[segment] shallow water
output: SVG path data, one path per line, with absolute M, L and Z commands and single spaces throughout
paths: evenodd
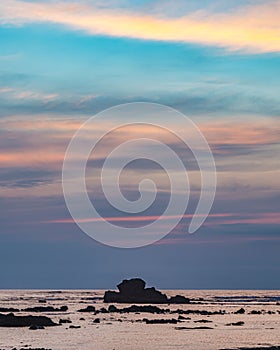
M 182 305 L 157 305 L 162 308 L 190 310 L 201 310 L 214 311 L 225 310 L 226 314 L 205 316 L 193 314 L 183 316 L 192 318 L 177 324 L 147 324 L 142 322 L 143 318 L 151 319 L 158 318 L 178 318 L 178 313 L 170 314 L 131 313 L 127 314 L 110 313 L 94 315 L 93 313 L 81 313 L 76 310 L 92 305 L 99 309 L 103 307 L 108 308 L 108 304 L 103 304 L 102 299 L 104 292 L 100 290 L 88 291 L 7 291 L 0 291 L 0 307 L 12 307 L 20 309 L 38 306 L 50 306 L 59 307 L 66 304 L 69 308 L 67 312 L 56 312 L 42 313 L 56 322 L 68 318 L 72 321 L 72 325 L 80 325 L 80 329 L 69 329 L 69 324 L 64 324 L 58 327 L 52 327 L 41 330 L 30 330 L 26 328 L 0 328 L 0 348 L 7 349 L 18 348 L 27 345 L 31 347 L 42 347 L 55 350 L 89 350 L 176 349 L 205 350 L 231 349 L 241 347 L 280 345 L 280 291 L 165 291 L 169 296 L 180 294 L 192 299 L 192 304 Z M 205 329 L 179 330 L 175 327 L 196 327 L 199 326 L 208 326 L 214 329 Z M 240 321 L 245 322 L 244 326 L 227 326 L 226 324 Z M 264 310 L 266 314 L 256 315 L 248 314 L 253 310 Z M 242 307 L 246 310 L 246 314 L 232 314 Z M 195 321 L 203 319 L 213 321 L 208 323 L 196 323 Z M 93 324 L 94 318 L 100 318 L 101 324 Z M 39 299 L 47 299 L 45 304 L 39 303 Z M 122 308 L 130 305 L 121 304 L 117 308 Z M 31 314 L 19 311 L 18 315 Z M 275 312 L 267 315 L 268 311 Z M 82 316 L 85 320 L 79 320 Z

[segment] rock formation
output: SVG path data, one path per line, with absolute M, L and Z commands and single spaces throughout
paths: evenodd
M 119 292 L 111 291 L 106 291 L 104 295 L 104 303 L 126 303 L 147 304 L 145 303 L 154 304 L 185 304 L 190 302 L 189 299 L 178 295 L 169 299 L 166 295 L 155 289 L 154 287 L 150 288 L 145 288 L 146 284 L 142 279 L 138 278 L 127 280 L 123 280 L 118 286 Z
M 57 324 L 55 323 L 49 318 L 45 316 L 30 316 L 32 315 L 24 316 L 17 316 L 12 313 L 10 313 L 6 315 L 0 313 L 0 327 L 31 327 L 29 326 L 43 327 L 56 326 Z

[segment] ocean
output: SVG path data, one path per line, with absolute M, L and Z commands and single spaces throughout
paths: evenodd
M 172 349 L 209 350 L 232 349 L 280 345 L 280 291 L 244 290 L 240 291 L 218 290 L 174 290 L 164 291 L 169 297 L 178 294 L 183 295 L 191 299 L 191 303 L 182 305 L 156 305 L 161 309 L 171 309 L 164 313 L 128 312 L 107 312 L 109 304 L 103 304 L 103 290 L 72 290 L 52 291 L 30 290 L 1 290 L 0 295 L 0 308 L 10 308 L 19 309 L 13 314 L 18 315 L 42 315 L 47 316 L 57 323 L 67 320 L 72 323 L 63 323 L 59 326 L 42 329 L 32 330 L 27 327 L 0 327 L 0 349 L 42 348 L 56 350 L 138 350 Z M 22 309 L 39 306 L 44 307 L 51 306 L 58 309 L 62 306 L 68 306 L 67 311 L 29 312 Z M 151 320 L 157 319 L 174 320 L 164 324 L 150 324 L 144 319 Z M 88 306 L 94 306 L 97 312 L 83 312 L 77 311 Z M 119 309 L 131 306 L 126 304 L 114 304 Z

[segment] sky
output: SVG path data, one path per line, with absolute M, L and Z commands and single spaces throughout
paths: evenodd
M 206 1 L 168 0 L 41 1 L 1 0 L 0 8 L 0 288 L 31 288 L 52 289 L 113 288 L 123 278 L 140 277 L 159 288 L 206 289 L 280 289 L 280 165 L 279 161 L 280 119 L 280 0 Z M 138 184 L 146 177 L 154 179 L 159 189 L 154 205 L 140 215 L 129 215 L 113 209 L 101 192 L 98 177 L 107 155 L 117 146 L 127 140 L 148 135 L 169 145 L 185 164 L 190 181 L 190 200 L 186 214 L 179 224 L 163 239 L 145 247 L 126 249 L 107 246 L 90 238 L 73 222 L 64 200 L 62 188 L 62 166 L 67 147 L 73 135 L 88 118 L 110 107 L 130 102 L 150 102 L 169 106 L 188 116 L 199 128 L 210 145 L 217 168 L 217 188 L 215 200 L 208 218 L 193 236 L 185 233 L 198 202 L 201 182 L 198 166 L 191 152 L 172 133 L 142 126 L 127 128 L 106 137 L 89 159 L 87 170 L 87 185 L 90 199 L 95 202 L 100 214 L 119 225 L 132 228 L 153 221 L 164 209 L 170 196 L 169 176 L 153 162 L 141 159 L 128 165 L 121 176 L 121 189 L 127 199 L 134 201 L 139 197 Z M 92 138 L 109 126 L 105 117 L 96 123 L 90 131 Z M 181 125 L 174 120 L 169 120 L 173 130 L 180 130 Z

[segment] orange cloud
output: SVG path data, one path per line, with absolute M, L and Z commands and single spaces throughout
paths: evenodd
M 210 144 L 214 144 L 218 142 L 220 144 L 233 144 L 260 145 L 268 143 L 273 144 L 271 143 L 279 144 L 280 132 L 280 125 L 279 121 L 275 120 L 269 120 L 269 118 L 260 120 L 256 119 L 253 121 L 239 121 L 241 120 L 233 121 L 213 121 L 201 123 L 199 126 L 201 130 L 207 139 Z
M 54 164 L 62 164 L 68 143 L 75 132 L 82 124 L 85 120 L 84 117 L 74 119 L 65 117 L 47 116 L 42 115 L 33 117 L 20 116 L 16 117 L 2 118 L 0 122 L 0 129 L 2 133 L 2 142 L 5 142 L 5 148 L 2 149 L 0 156 L 0 166 L 31 166 L 37 163 Z M 210 144 L 215 150 L 215 144 L 223 145 L 248 145 L 279 144 L 280 130 L 280 123 L 275 120 L 271 123 L 268 121 L 256 121 L 252 122 L 212 121 L 202 122 L 198 125 Z M 97 146 L 95 156 L 98 158 L 106 157 L 111 150 L 119 144 L 128 140 L 140 138 L 144 135 L 148 138 L 156 139 L 167 144 L 175 144 L 180 141 L 171 133 L 163 129 L 150 125 L 140 124 L 123 127 L 116 130 L 104 138 L 99 146 Z M 110 130 L 112 126 L 109 121 L 96 124 L 89 129 L 88 137 L 94 138 L 96 132 Z M 10 138 L 21 140 L 21 146 L 9 148 Z M 174 125 L 174 132 L 180 126 Z
M 81 219 L 77 221 L 79 222 L 99 222 L 105 220 L 111 222 L 148 222 L 156 220 L 171 220 L 181 218 L 191 218 L 194 216 L 191 214 L 186 214 L 182 216 L 175 215 L 163 216 L 156 215 L 144 216 L 135 216 L 117 217 L 113 217 L 91 218 Z M 230 217 L 235 215 L 236 214 L 224 213 L 212 213 L 214 214 L 209 214 L 209 217 L 215 218 L 220 217 Z M 49 221 L 46 223 L 72 223 L 75 221 L 72 219 L 60 219 L 56 220 Z M 205 216 L 203 215 L 201 214 L 201 216 Z
M 280 23 L 279 19 L 280 13 L 280 1 L 268 1 L 263 4 L 248 6 L 234 12 L 215 14 L 204 11 L 183 15 L 178 18 L 168 18 L 160 16 L 147 15 L 121 10 L 100 9 L 78 3 L 36 2 L 28 2 L 17 0 L 2 0 L 0 7 L 0 22 L 5 23 L 21 24 L 33 22 L 46 22 L 60 24 L 76 30 L 82 30 L 90 34 L 97 35 L 101 34 L 118 37 L 126 37 L 139 39 L 193 43 L 226 48 L 230 50 L 244 50 L 248 52 L 280 52 Z
M 206 222 L 206 226 L 228 225 L 239 224 L 257 224 L 268 225 L 270 224 L 275 225 L 279 225 L 280 223 L 280 213 L 258 213 L 256 214 L 240 214 L 240 217 L 234 218 L 229 218 L 224 220 L 220 220 L 216 222 Z

